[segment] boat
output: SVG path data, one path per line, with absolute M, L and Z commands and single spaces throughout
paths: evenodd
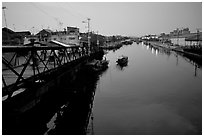
M 117 58 L 119 59 L 116 61 L 118 65 L 127 65 L 128 61 L 128 57 L 123 55 Z
M 91 70 L 93 72 L 100 72 L 108 68 L 109 60 L 98 60 L 94 59 L 94 60 L 86 64 L 87 69 L 90 71 Z

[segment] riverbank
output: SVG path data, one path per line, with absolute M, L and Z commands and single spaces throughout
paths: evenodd
M 164 48 L 168 50 L 170 50 L 181 53 L 188 57 L 193 58 L 197 60 L 202 60 L 202 53 L 201 55 L 190 52 L 184 51 L 183 48 L 176 46 L 171 46 L 167 44 L 164 44 L 160 42 L 148 41 L 150 42 L 146 42 L 146 43 L 151 45 L 154 46 Z

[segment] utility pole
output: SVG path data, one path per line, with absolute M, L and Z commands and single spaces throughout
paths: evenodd
M 34 37 L 34 27 L 35 29 L 34 25 L 32 28 L 32 31 L 31 34 L 32 32 Z
M 6 18 L 5 9 L 8 9 L 5 7 L 6 6 L 2 7 L 4 15 L 6 28 L 7 28 L 7 23 Z
M 88 18 L 87 17 L 87 21 L 82 21 L 82 23 L 87 23 L 88 25 L 88 53 L 90 53 L 90 48 L 91 50 L 90 44 L 91 46 L 90 41 L 90 37 L 91 39 L 90 34 L 90 20 L 92 19 Z
M 91 50 L 90 43 L 90 32 L 89 34 L 90 30 L 90 18 L 87 18 L 88 22 L 88 50 L 89 54 Z
M 97 48 L 99 45 L 98 34 L 98 30 L 97 33 Z
M 177 45 L 179 45 L 179 29 L 177 27 L 177 32 L 178 30 L 177 35 Z
M 197 46 L 199 46 L 199 29 L 197 29 Z

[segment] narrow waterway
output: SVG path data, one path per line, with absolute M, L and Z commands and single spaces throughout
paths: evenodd
M 142 134 L 142 135 L 146 134 L 150 135 L 155 134 L 201 134 L 202 126 L 202 67 L 183 57 L 174 52 L 165 51 L 162 49 L 158 49 L 145 45 L 142 43 L 138 44 L 134 43 L 132 45 L 124 46 L 120 49 L 115 51 L 109 51 L 106 57 L 110 62 L 108 70 L 102 74 L 97 84 L 93 105 L 93 107 L 88 129 L 89 129 L 87 134 L 106 135 L 111 135 L 134 134 L 132 135 Z M 116 65 L 117 57 L 121 55 L 127 55 L 129 59 L 128 66 L 122 68 Z

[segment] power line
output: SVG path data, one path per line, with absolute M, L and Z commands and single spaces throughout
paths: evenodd
M 62 8 L 70 13 L 70 15 L 72 15 L 74 17 L 78 18 L 80 16 L 77 17 L 75 13 L 68 9 L 63 7 L 60 5 L 59 4 L 60 4 L 62 3 L 58 3 L 59 8 L 60 7 L 61 8 Z
M 84 18 L 88 18 L 88 17 L 82 14 L 76 10 L 75 9 L 75 13 L 78 13 L 75 15 L 77 15 Z M 66 2 L 66 5 L 73 10 L 73 8 L 70 4 Z
M 44 10 L 43 11 L 40 7 L 33 3 L 29 3 L 32 5 L 43 13 L 48 16 L 55 21 L 57 21 L 59 23 L 60 22 L 58 18 L 51 15 Z
M 30 4 L 39 10 L 46 15 L 52 18 L 54 17 L 51 17 L 48 13 L 44 11 L 35 4 L 32 2 Z
M 87 18 L 85 19 L 89 18 L 79 12 L 75 10 L 74 11 L 76 12 L 72 12 L 72 11 L 68 9 L 72 9 L 73 10 L 72 6 L 66 2 L 64 3 L 70 8 L 64 8 L 66 7 L 59 5 L 63 3 L 56 3 L 59 7 L 69 12 L 70 14 L 71 15 L 81 20 L 83 18 Z M 30 4 L 39 10 L 39 11 L 48 16 L 52 19 L 58 23 L 58 26 L 62 27 L 63 23 L 63 22 L 60 21 L 59 18 L 55 17 L 56 16 L 51 15 L 43 9 L 41 8 L 36 4 L 32 2 Z

